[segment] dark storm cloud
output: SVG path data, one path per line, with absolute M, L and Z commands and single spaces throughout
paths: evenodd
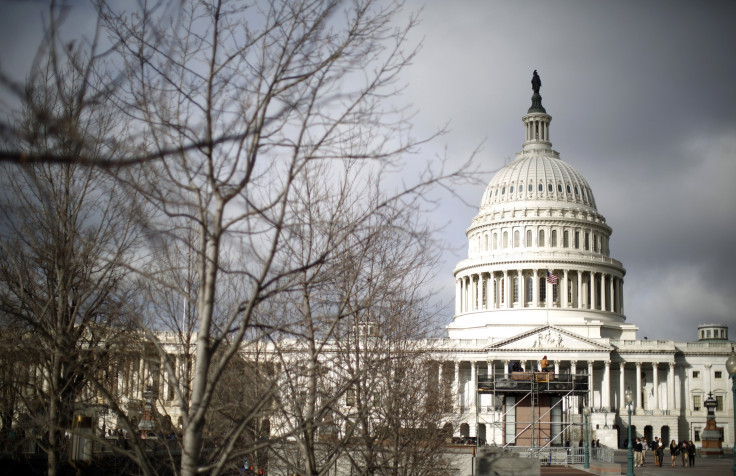
M 551 140 L 563 159 L 578 169 L 592 186 L 599 209 L 613 229 L 610 252 L 626 266 L 625 293 L 627 319 L 640 327 L 639 337 L 685 340 L 695 340 L 697 324 L 708 322 L 734 323 L 735 260 L 730 244 L 736 234 L 736 87 L 732 86 L 736 68 L 731 58 L 736 36 L 731 25 L 736 9 L 733 2 L 432 2 L 425 5 L 417 38 L 423 38 L 423 49 L 408 74 L 409 96 L 421 113 L 416 122 L 417 128 L 430 130 L 450 119 L 452 131 L 438 146 L 446 147 L 460 161 L 485 140 L 479 163 L 487 172 L 486 183 L 522 147 L 521 117 L 530 105 L 532 69 L 540 70 L 543 102 L 552 117 Z M 484 186 L 465 188 L 460 194 L 473 208 L 448 202 L 436 219 L 450 221 L 445 236 L 460 252 L 446 257 L 441 284 L 447 300 L 454 299 L 453 266 L 467 254 L 464 232 L 477 210 Z

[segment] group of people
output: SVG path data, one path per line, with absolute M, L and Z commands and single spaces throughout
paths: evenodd
M 644 466 L 646 461 L 646 455 L 649 450 L 653 453 L 655 466 L 662 466 L 664 461 L 664 455 L 666 442 L 655 436 L 653 441 L 647 442 L 646 438 L 636 438 L 635 443 L 632 445 L 634 453 L 634 466 L 639 467 Z M 671 466 L 675 466 L 677 461 L 677 457 L 681 456 L 682 466 L 694 466 L 695 462 L 696 448 L 693 442 L 685 440 L 678 444 L 675 440 L 672 440 L 669 446 L 671 461 Z
M 679 444 L 673 439 L 670 444 L 671 466 L 676 466 L 677 456 L 681 456 L 682 466 L 695 466 L 696 452 L 696 448 L 693 441 L 682 440 Z

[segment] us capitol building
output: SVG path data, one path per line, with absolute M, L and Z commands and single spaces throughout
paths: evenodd
M 481 199 L 479 211 L 467 229 L 468 257 L 458 263 L 454 271 L 456 286 L 455 313 L 434 356 L 436 363 L 431 376 L 452 392 L 453 409 L 458 418 L 452 434 L 502 445 L 579 444 L 582 413 L 589 413 L 593 439 L 611 447 L 622 447 L 627 437 L 628 416 L 624 393 L 628 387 L 634 392 L 632 427 L 636 434 L 650 439 L 657 435 L 666 441 L 688 439 L 699 445 L 707 414 L 704 403 L 711 391 L 716 403 L 716 419 L 724 434 L 726 446 L 733 446 L 733 410 L 729 377 L 724 364 L 731 351 L 727 325 L 707 324 L 698 326 L 697 342 L 638 339 L 636 325 L 626 320 L 624 301 L 624 264 L 610 256 L 609 245 L 612 230 L 596 206 L 593 192 L 583 176 L 552 148 L 550 129 L 551 117 L 542 105 L 539 76 L 534 71 L 532 105 L 522 118 L 524 141 L 514 160 L 494 175 Z M 535 375 L 544 356 L 549 360 L 549 375 Z

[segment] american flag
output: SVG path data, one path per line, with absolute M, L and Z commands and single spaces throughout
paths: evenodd
M 558 276 L 554 274 L 549 272 L 549 270 L 547 270 L 547 279 L 546 277 L 547 282 L 553 284 L 553 285 L 558 283 Z

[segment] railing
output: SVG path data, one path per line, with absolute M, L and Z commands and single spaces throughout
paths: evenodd
M 505 449 L 526 458 L 539 458 L 541 465 L 580 465 L 584 464 L 585 456 L 585 447 L 566 448 L 562 447 L 530 447 L 508 446 Z M 589 460 L 610 463 L 614 463 L 614 450 L 606 447 L 594 447 L 589 448 Z

